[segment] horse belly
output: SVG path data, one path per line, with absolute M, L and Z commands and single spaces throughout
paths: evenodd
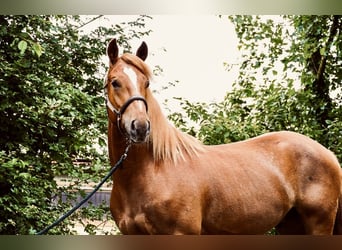
M 283 203 L 274 201 L 266 202 L 261 201 L 257 202 L 253 202 L 239 201 L 241 202 L 227 204 L 215 205 L 208 209 L 207 214 L 204 218 L 202 225 L 202 232 L 206 234 L 264 234 L 278 224 L 286 213 L 287 213 L 291 207 Z
M 252 179 L 241 174 L 239 179 L 234 180 L 230 177 L 223 178 L 225 175 L 221 175 L 221 181 L 216 181 L 214 185 L 211 189 L 210 195 L 203 218 L 203 227 L 202 232 L 210 234 L 216 234 L 220 233 L 229 234 L 261 234 L 265 233 L 277 225 L 290 209 L 292 208 L 294 199 L 293 190 L 288 186 L 280 184 L 279 176 L 270 174 L 269 177 Z

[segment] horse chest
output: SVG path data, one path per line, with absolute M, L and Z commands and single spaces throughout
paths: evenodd
M 111 202 L 111 211 L 115 221 L 120 230 L 124 234 L 151 234 L 155 232 L 153 225 L 150 220 L 147 214 L 146 209 L 147 204 L 149 204 L 149 200 L 151 199 L 144 190 L 130 190 L 120 189 L 120 192 L 113 189 L 112 193 Z
M 146 192 L 138 193 L 121 193 L 121 196 L 114 196 L 112 207 L 113 216 L 120 230 L 124 234 L 192 234 L 200 232 L 200 210 L 194 209 L 200 206 L 195 206 L 199 200 L 194 198 L 193 202 L 187 202 L 182 192 L 171 192 L 169 196 L 161 196 L 160 193 L 164 193 L 161 186 L 160 188 L 155 187 L 152 191 L 143 190 Z M 191 194 L 195 197 L 194 193 Z

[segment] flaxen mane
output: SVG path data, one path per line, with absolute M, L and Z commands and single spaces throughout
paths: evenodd
M 200 152 L 204 152 L 205 148 L 203 144 L 193 137 L 182 132 L 178 130 L 166 119 L 159 106 L 157 102 L 149 91 L 148 93 L 147 100 L 149 107 L 150 111 L 149 111 L 151 123 L 151 140 L 153 147 L 155 161 L 171 161 L 172 163 L 176 163 L 180 160 L 184 160 L 187 156 L 191 156 L 196 155 Z

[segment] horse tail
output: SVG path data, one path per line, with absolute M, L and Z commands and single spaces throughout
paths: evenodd
M 342 193 L 339 198 L 338 204 L 338 208 L 335 220 L 335 222 L 333 234 L 336 235 L 342 235 Z
M 333 234 L 336 235 L 342 235 L 342 186 L 341 188 L 340 197 L 339 197 L 337 213 L 335 218 L 335 222 Z M 341 170 L 341 184 L 342 182 L 342 168 Z

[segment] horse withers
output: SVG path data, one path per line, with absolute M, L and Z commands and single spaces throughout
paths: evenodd
M 116 40 L 112 39 L 108 45 L 109 68 L 105 80 L 105 90 L 107 99 L 108 119 L 108 144 L 110 161 L 112 165 L 118 160 L 125 150 L 127 143 L 132 144 L 126 160 L 121 168 L 113 174 L 113 186 L 111 194 L 110 209 L 117 226 L 123 234 L 263 234 L 275 227 L 280 234 L 314 234 L 319 235 L 342 234 L 341 195 L 341 168 L 334 154 L 314 140 L 297 133 L 284 131 L 268 133 L 258 137 L 235 143 L 213 146 L 204 145 L 196 139 L 178 130 L 167 121 L 149 87 L 152 74 L 145 61 L 148 53 L 147 45 L 143 42 L 135 55 L 126 53 L 120 56 Z

